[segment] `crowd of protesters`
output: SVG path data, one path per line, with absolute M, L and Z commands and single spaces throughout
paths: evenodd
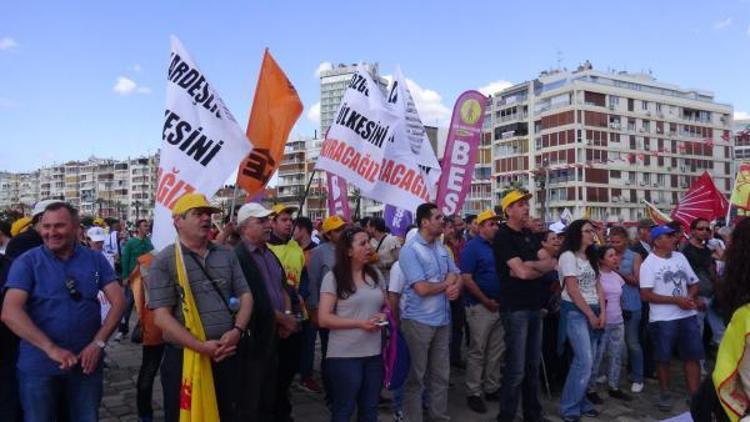
M 488 412 L 487 401 L 499 402 L 498 421 L 513 421 L 519 414 L 527 421 L 547 421 L 540 399 L 542 387 L 559 392 L 559 413 L 564 422 L 597 416 L 609 400 L 628 402 L 644 392 L 658 396 L 657 407 L 668 413 L 676 401 L 705 393 L 704 384 L 734 379 L 737 388 L 723 395 L 721 384 L 710 390 L 722 398 L 713 410 L 745 414 L 750 390 L 750 359 L 743 357 L 750 328 L 749 258 L 750 222 L 743 220 L 733 229 L 698 218 L 687 227 L 641 221 L 631 229 L 581 219 L 550 231 L 543 220 L 530 218 L 529 194 L 515 189 L 503 196 L 500 208 L 468 216 L 445 216 L 436 204 L 424 203 L 415 210 L 414 226 L 402 237 L 394 235 L 380 216 L 349 222 L 336 215 L 314 222 L 290 206 L 246 203 L 221 226 L 212 217 L 219 212 L 202 194 L 186 194 L 176 202 L 171 213 L 178 240 L 160 251 L 152 250 L 149 221 L 92 220 L 87 227 L 71 204 L 55 200 L 40 201 L 28 216 L 0 224 L 0 285 L 3 291 L 0 364 L 0 421 L 96 421 L 103 391 L 104 353 L 109 340 L 142 343 L 142 362 L 137 381 L 138 420 L 153 421 L 153 383 L 160 373 L 165 420 L 178 422 L 184 402 L 183 350 L 189 349 L 210 358 L 218 415 L 222 421 L 293 421 L 292 385 L 322 396 L 333 421 L 377 421 L 379 405 L 391 395 L 394 421 L 447 420 L 451 369 L 465 371 L 466 406 L 479 416 Z M 206 340 L 201 340 L 189 326 L 183 311 L 187 288 L 195 303 Z M 670 389 L 671 362 L 681 360 L 689 396 L 681 398 Z M 321 377 L 315 377 L 316 344 L 320 344 Z M 644 388 L 647 377 L 658 378 L 658 391 Z M 408 367 L 395 365 L 408 352 Z

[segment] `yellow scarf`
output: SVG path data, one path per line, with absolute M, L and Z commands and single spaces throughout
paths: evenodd
M 740 379 L 739 368 L 746 350 L 746 338 L 750 333 L 750 304 L 746 304 L 735 311 L 722 339 L 717 356 L 716 363 L 712 376 L 717 395 L 727 415 L 732 422 L 738 421 L 747 411 L 750 404 L 750 400 L 744 390 Z
M 180 388 L 180 422 L 218 422 L 219 418 L 213 379 L 211 362 L 210 358 L 184 346 L 183 353 L 182 382 Z M 183 293 L 184 297 L 182 305 L 186 329 L 201 342 L 206 340 L 205 333 L 189 283 L 185 267 L 179 238 L 175 243 L 175 253 L 177 277 L 179 286 Z

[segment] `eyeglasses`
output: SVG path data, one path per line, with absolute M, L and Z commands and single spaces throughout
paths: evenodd
M 82 294 L 77 290 L 75 280 L 71 278 L 67 278 L 65 282 L 65 286 L 71 298 L 75 301 L 80 301 L 82 298 Z

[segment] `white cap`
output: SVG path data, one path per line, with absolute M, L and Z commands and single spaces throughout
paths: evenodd
M 104 229 L 100 227 L 96 226 L 92 227 L 87 230 L 87 236 L 92 240 L 90 241 L 97 242 L 104 241 L 107 239 L 107 235 Z
M 267 209 L 258 203 L 251 202 L 245 204 L 239 209 L 237 219 L 237 224 L 242 224 L 246 220 L 251 217 L 260 218 L 264 218 L 269 216 L 273 214 L 273 211 Z
M 561 220 L 557 222 L 550 225 L 549 230 L 550 230 L 556 233 L 554 234 L 559 234 L 563 232 L 564 231 L 566 227 L 564 223 Z
M 51 205 L 57 203 L 62 203 L 65 201 L 54 199 L 48 199 L 46 200 L 42 200 L 36 203 L 32 211 L 31 216 L 33 218 L 45 212 L 46 208 Z

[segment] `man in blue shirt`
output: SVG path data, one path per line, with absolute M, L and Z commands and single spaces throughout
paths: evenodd
M 47 207 L 41 219 L 40 231 L 44 244 L 28 251 L 15 260 L 8 275 L 7 291 L 2 312 L 2 320 L 21 338 L 19 358 L 17 364 L 21 402 L 26 421 L 47 421 L 59 419 L 60 415 L 55 414 L 62 400 L 66 400 L 70 421 L 96 421 L 102 393 L 102 355 L 107 340 L 115 328 L 124 308 L 124 296 L 115 273 L 103 255 L 79 245 L 77 239 L 79 224 L 77 211 L 67 203 L 54 203 Z M 97 296 L 99 290 L 103 290 L 112 307 L 105 321 L 101 323 L 100 306 Z
M 399 260 L 401 269 L 405 276 L 404 305 L 401 327 L 410 351 L 411 367 L 405 386 L 404 405 L 404 413 L 407 421 L 422 421 L 422 398 L 426 383 L 425 375 L 429 368 L 428 401 L 429 405 L 428 412 L 431 420 L 442 421 L 449 420 L 447 412 L 449 374 L 450 310 L 449 301 L 457 298 L 461 291 L 461 282 L 458 276 L 459 272 L 449 252 L 439 239 L 444 227 L 444 216 L 436 204 L 426 203 L 417 207 L 416 220 L 419 231 L 401 250 Z
M 492 242 L 498 230 L 499 216 L 489 209 L 479 214 L 475 220 L 478 226 L 478 232 L 465 246 L 461 254 L 460 264 L 463 283 L 466 288 L 466 317 L 471 338 L 467 354 L 466 377 L 467 406 L 476 412 L 484 414 L 487 410 L 482 394 L 489 400 L 497 400 L 499 396 L 501 359 L 504 351 L 503 330 L 499 312 L 499 297 L 500 287 L 496 269 Z

